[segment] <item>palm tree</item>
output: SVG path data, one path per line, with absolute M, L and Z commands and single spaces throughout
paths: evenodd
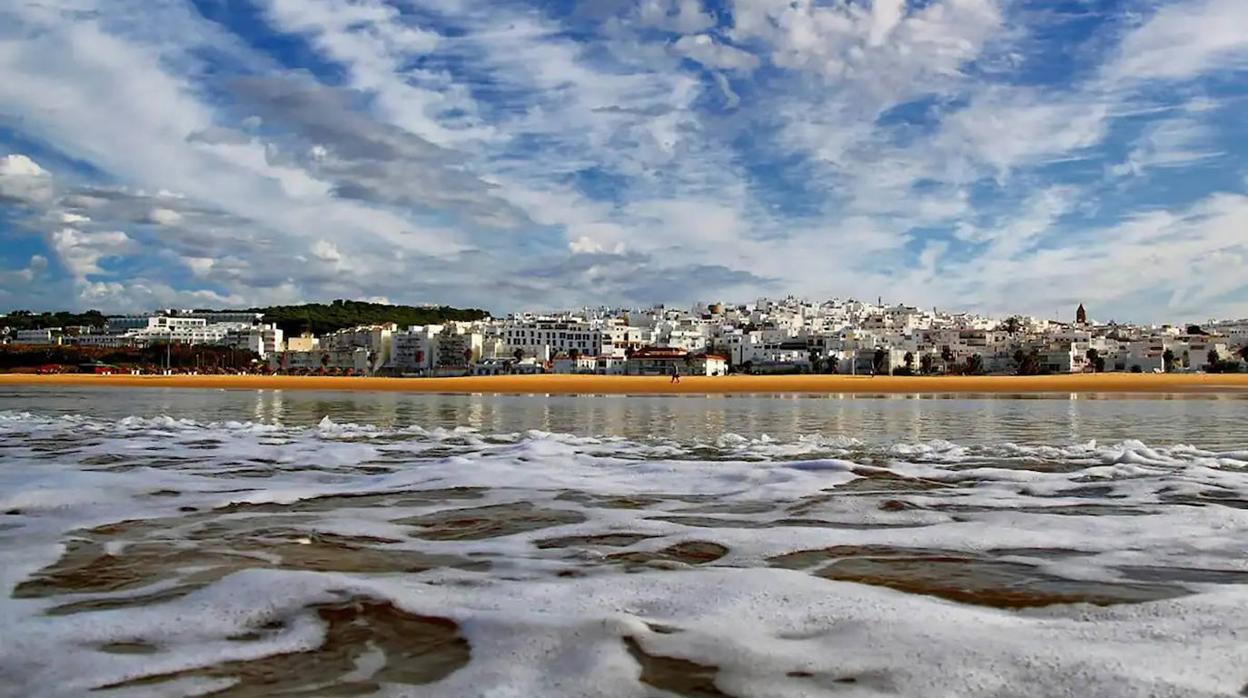
M 951 349 L 948 345 L 942 346 L 941 355 L 943 366 L 943 371 L 947 373 L 949 363 L 954 360 L 954 355 Z
M 1099 360 L 1099 353 L 1096 348 L 1089 347 L 1085 353 L 1085 355 L 1093 369 L 1094 372 L 1098 371 L 1097 365 Z
M 914 365 L 914 357 L 913 352 L 907 351 L 904 355 L 903 359 L 905 367 L 908 373 L 913 373 Z
M 1166 348 L 1163 354 L 1163 370 L 1166 372 L 1170 372 L 1174 369 L 1175 357 L 1173 350 Z

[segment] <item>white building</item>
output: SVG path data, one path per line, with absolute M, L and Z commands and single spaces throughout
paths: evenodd
M 390 353 L 392 349 L 391 336 L 398 327 L 393 323 L 383 323 L 385 324 L 360 326 L 338 330 L 322 337 L 320 343 L 320 351 L 335 352 L 356 349 L 365 349 L 368 354 L 368 371 L 373 372 L 390 362 Z
M 370 370 L 370 351 L 363 347 L 349 347 L 339 349 L 308 351 L 290 351 L 274 352 L 268 356 L 270 370 L 291 373 L 329 371 L 350 372 L 356 374 L 367 374 Z
M 18 344 L 41 345 L 47 345 L 62 344 L 60 328 L 46 328 L 40 329 L 19 330 L 15 333 L 14 342 Z
M 223 342 L 227 346 L 253 352 L 263 359 L 267 358 L 270 354 L 283 350 L 284 344 L 282 330 L 273 325 L 256 325 L 229 330 Z

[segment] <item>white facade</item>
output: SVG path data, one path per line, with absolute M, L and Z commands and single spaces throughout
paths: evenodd
M 369 350 L 360 346 L 340 349 L 309 351 L 305 352 L 295 351 L 276 352 L 269 355 L 269 366 L 271 370 L 287 372 L 316 372 L 322 370 L 349 371 L 359 374 L 364 374 L 370 371 Z
M 15 343 L 21 344 L 40 345 L 49 345 L 62 343 L 59 328 L 55 331 L 50 329 L 17 330 L 14 339 Z
M 360 326 L 338 330 L 321 338 L 320 351 L 336 352 L 354 349 L 365 349 L 368 354 L 368 371 L 372 372 L 389 363 L 392 346 L 391 337 L 397 327 L 392 323 Z
M 257 325 L 248 327 L 235 329 L 228 331 L 223 343 L 228 346 L 253 352 L 263 359 L 267 358 L 270 354 L 283 350 L 284 344 L 282 330 L 273 325 Z

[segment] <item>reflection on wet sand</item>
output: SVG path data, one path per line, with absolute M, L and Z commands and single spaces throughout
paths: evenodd
M 365 695 L 377 692 L 383 684 L 406 686 L 434 683 L 467 664 L 471 655 L 469 644 L 459 633 L 457 625 L 449 619 L 414 615 L 380 599 L 354 598 L 339 602 L 312 606 L 304 611 L 314 613 L 324 625 L 324 638 L 319 647 L 248 660 L 228 661 L 212 666 L 133 678 L 99 687 L 109 689 L 150 686 L 179 679 L 200 678 L 225 680 L 227 687 L 213 692 L 214 696 L 246 698 L 276 695 L 323 696 Z M 238 642 L 256 641 L 266 634 L 280 633 L 291 619 L 277 618 L 247 636 L 231 638 Z M 158 650 L 139 639 L 125 644 L 131 647 Z

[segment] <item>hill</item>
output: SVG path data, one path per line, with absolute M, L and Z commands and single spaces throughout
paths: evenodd
M 404 328 L 411 325 L 439 324 L 448 321 L 468 321 L 486 318 L 490 313 L 480 309 L 462 309 L 449 306 L 418 306 L 394 305 L 346 300 L 336 300 L 328 304 L 314 303 L 251 308 L 247 311 L 263 313 L 265 322 L 277 324 L 286 334 L 298 334 L 304 331 L 310 331 L 318 335 L 353 326 L 393 322 Z M 16 310 L 0 318 L 0 326 L 18 330 L 79 326 L 103 327 L 106 315 L 94 309 L 83 313 L 56 312 L 38 313 L 22 310 Z
M 288 335 L 309 331 L 318 335 L 353 326 L 392 322 L 402 327 L 413 325 L 438 324 L 449 321 L 466 321 L 479 320 L 489 316 L 489 312 L 479 309 L 463 309 L 446 306 L 417 306 L 393 305 L 345 300 L 336 300 L 328 304 L 314 303 L 295 305 L 260 307 L 248 309 L 253 312 L 263 313 L 265 322 L 277 324 Z

